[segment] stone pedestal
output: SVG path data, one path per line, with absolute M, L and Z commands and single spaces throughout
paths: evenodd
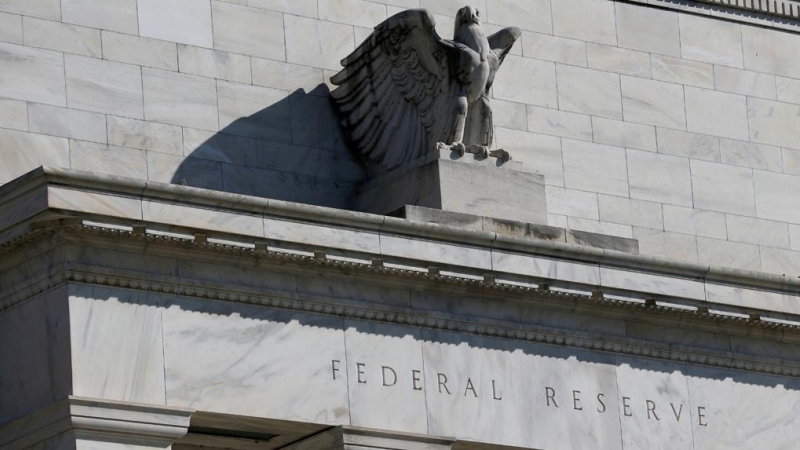
M 463 156 L 448 150 L 435 152 L 407 167 L 400 168 L 371 180 L 360 187 L 355 203 L 356 209 L 377 214 L 388 214 L 406 205 L 414 205 L 454 212 L 529 223 L 547 224 L 547 218 L 544 177 L 527 169 L 519 162 L 502 160 L 494 157 L 482 158 L 469 153 Z

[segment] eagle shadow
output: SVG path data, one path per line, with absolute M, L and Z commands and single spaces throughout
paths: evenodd
M 191 129 L 184 129 L 184 146 L 191 149 L 172 176 L 171 183 L 233 193 L 339 208 L 348 208 L 357 186 L 366 180 L 365 166 L 349 149 L 332 106 L 327 85 L 320 84 L 309 92 L 299 89 L 269 106 L 251 115 L 237 119 L 213 134 Z

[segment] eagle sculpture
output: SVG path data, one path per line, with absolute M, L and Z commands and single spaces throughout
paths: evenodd
M 493 138 L 492 114 L 488 94 L 496 73 L 505 57 L 521 34 L 517 27 L 506 28 L 487 37 L 480 23 L 480 12 L 468 6 L 457 11 L 454 40 L 443 39 L 437 34 L 433 15 L 425 9 L 406 10 L 391 17 L 376 27 L 368 39 L 342 61 L 343 69 L 330 80 L 336 86 L 331 95 L 348 138 L 374 173 L 384 173 L 411 162 L 439 148 L 448 148 L 459 153 L 470 152 L 486 157 L 490 155 L 508 160 L 508 154 L 502 150 L 489 151 Z

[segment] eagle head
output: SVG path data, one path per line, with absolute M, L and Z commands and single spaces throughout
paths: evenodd
M 474 24 L 480 24 L 480 15 L 479 10 L 471 6 L 465 6 L 458 11 L 456 17 L 456 26 Z

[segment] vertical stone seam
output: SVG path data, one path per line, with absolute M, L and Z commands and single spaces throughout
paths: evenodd
M 684 373 L 684 378 L 686 383 L 687 393 L 687 398 L 689 405 L 689 418 L 688 416 L 689 423 L 690 433 L 692 440 L 692 449 L 696 450 L 694 429 L 692 417 L 692 397 L 690 392 L 689 381 L 689 376 Z M 705 289 L 705 283 L 704 285 L 704 291 Z M 730 344 L 729 349 L 730 351 Z
M 164 321 L 163 308 L 159 308 L 160 322 L 161 339 L 162 339 L 161 345 L 162 355 L 162 366 L 164 385 L 164 405 L 167 406 L 167 383 L 166 370 L 167 360 L 165 354 L 165 349 L 164 326 Z
M 353 427 L 352 416 L 351 396 L 350 387 L 349 362 L 348 356 L 347 345 L 347 340 L 346 336 L 347 328 L 346 318 L 342 316 L 341 320 L 342 326 L 342 335 L 344 351 L 345 374 L 346 390 L 347 394 L 348 416 L 348 424 Z
M 620 449 L 625 449 L 624 441 L 623 426 L 623 422 L 624 408 L 622 411 L 620 410 L 621 404 L 621 398 L 619 386 L 619 379 L 618 369 L 620 364 L 618 360 L 618 356 L 615 355 L 613 358 L 615 363 L 617 367 L 614 371 L 614 378 L 616 390 L 617 410 L 618 408 L 617 414 L 619 426 L 620 434 Z M 627 337 L 627 330 L 625 330 L 625 334 Z

